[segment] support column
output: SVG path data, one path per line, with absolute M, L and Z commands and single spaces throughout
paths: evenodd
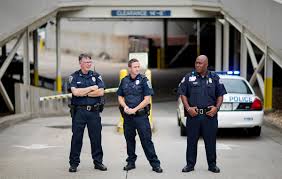
M 215 47 L 216 45 L 215 54 L 216 54 L 215 57 L 215 70 L 218 71 L 222 71 L 222 26 L 220 22 L 219 22 L 217 18 L 216 20 L 216 24 L 215 22 L 216 28 L 216 42 Z
M 240 75 L 245 78 L 247 78 L 247 48 L 245 40 L 244 29 L 243 29 L 241 33 L 240 48 Z
M 38 65 L 38 33 L 37 29 L 33 31 L 33 50 L 34 66 L 34 84 L 35 86 L 39 86 L 39 80 Z
M 230 30 L 229 26 L 229 22 L 225 19 L 224 28 L 224 34 L 223 49 L 223 69 L 224 71 L 228 71 L 229 69 L 229 30 L 230 32 L 229 28 Z
M 14 107 L 13 104 L 10 99 L 1 80 L 6 71 L 14 56 L 17 50 L 22 42 L 24 37 L 24 33 L 19 36 L 17 41 L 11 50 L 9 54 L 0 68 L 0 94 L 3 98 L 9 110 L 9 111 L 13 112 L 14 111 Z M 6 49 L 5 44 L 2 48 L 2 55 L 5 54 L 5 58 L 7 54 L 6 55 Z
M 267 110 L 271 110 L 272 108 L 272 99 L 273 83 L 272 78 L 273 80 L 273 60 L 269 58 L 267 51 L 267 49 L 266 48 L 265 59 L 265 65 L 264 69 L 265 73 L 264 86 L 265 93 L 264 91 L 265 98 L 264 96 L 264 109 Z
M 163 30 L 164 28 L 163 35 L 162 47 L 161 46 L 162 50 L 162 54 L 161 52 L 162 60 L 161 67 L 164 68 L 165 68 L 167 61 L 167 56 L 166 54 L 168 53 L 166 53 L 168 45 L 167 44 L 167 33 L 168 23 L 167 19 L 164 19 L 163 24 Z
M 61 28 L 60 27 L 60 18 L 58 14 L 56 17 L 56 88 L 57 92 L 61 93 L 62 91 L 62 84 L 61 67 L 61 51 L 60 42 L 61 38 L 60 33 Z
M 23 47 L 24 51 L 23 68 L 23 83 L 26 85 L 30 85 L 30 70 L 29 53 L 29 36 L 28 29 L 24 32 Z
M 200 21 L 201 20 L 197 19 L 197 56 L 201 55 L 200 54 L 200 31 L 201 33 L 200 25 Z
M 234 43 L 233 52 L 233 70 L 239 70 L 239 62 L 238 49 L 239 47 L 238 42 L 239 36 L 237 31 L 234 27 L 234 40 L 233 45 Z

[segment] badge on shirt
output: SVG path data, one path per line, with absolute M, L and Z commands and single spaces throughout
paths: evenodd
M 152 89 L 152 85 L 150 81 L 147 81 L 147 84 L 150 89 Z
M 73 79 L 73 76 L 69 76 L 69 83 L 71 83 Z
M 95 82 L 96 82 L 96 78 L 94 77 L 92 77 L 92 81 Z
M 140 83 L 140 81 L 138 80 L 136 80 L 136 85 L 139 85 Z
M 191 81 L 195 81 L 196 80 L 196 76 L 193 76 L 189 77 L 189 79 L 190 83 Z
M 219 79 L 219 84 L 223 84 L 223 83 L 222 79 Z
M 210 77 L 209 80 L 208 80 L 210 84 L 212 83 L 212 79 Z

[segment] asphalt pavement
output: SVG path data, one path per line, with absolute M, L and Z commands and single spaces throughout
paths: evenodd
M 153 172 L 143 152 L 138 136 L 136 137 L 137 141 L 137 152 L 138 158 L 136 164 L 136 169 L 126 172 L 122 169 L 125 164 L 126 154 L 126 143 L 123 135 L 118 133 L 116 125 L 119 120 L 119 115 L 117 107 L 107 107 L 102 115 L 103 131 L 102 131 L 104 155 L 104 163 L 109 169 L 105 172 L 94 170 L 90 150 L 90 143 L 87 132 L 85 130 L 84 142 L 81 155 L 81 162 L 77 173 L 68 173 L 68 158 L 70 149 L 71 133 L 71 121 L 70 116 L 41 118 L 38 118 L 24 122 L 3 130 L 0 134 L 0 178 L 76 178 L 123 179 L 160 178 L 164 179 L 179 178 L 195 178 L 199 179 L 203 178 L 267 178 L 280 179 L 282 166 L 282 133 L 278 130 L 268 126 L 263 126 L 261 137 L 256 138 L 246 136 L 239 131 L 233 131 L 219 136 L 217 142 L 218 165 L 221 169 L 221 173 L 215 174 L 208 171 L 203 140 L 201 138 L 198 145 L 198 160 L 194 171 L 190 173 L 182 173 L 181 170 L 185 164 L 186 137 L 180 137 L 180 132 L 176 120 L 176 102 L 153 103 L 153 116 L 156 129 L 153 135 L 154 144 L 164 172 L 160 174 Z

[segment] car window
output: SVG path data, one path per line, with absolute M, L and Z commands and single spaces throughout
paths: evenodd
M 248 94 L 252 94 L 252 93 L 249 87 L 246 83 L 246 82 L 240 79 L 227 79 L 221 78 L 222 81 L 224 85 L 227 92 L 228 93 L 233 93 Z

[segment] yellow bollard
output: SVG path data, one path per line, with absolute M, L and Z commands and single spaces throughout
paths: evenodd
M 37 69 L 34 69 L 34 84 L 35 86 L 39 86 L 39 74 Z
M 44 49 L 44 39 L 40 37 L 39 46 L 40 51 L 43 51 Z
M 62 93 L 62 77 L 60 76 L 59 75 L 56 79 L 56 89 L 58 93 Z
M 123 127 L 124 120 L 122 116 L 120 114 L 120 120 L 117 127 L 117 131 L 120 133 L 123 133 L 124 132 Z M 120 69 L 120 78 L 119 76 L 120 82 L 126 75 L 127 77 L 128 73 L 126 69 L 122 69 L 121 71 Z
M 267 111 L 271 111 L 272 109 L 272 96 L 273 98 L 272 94 L 273 86 L 272 78 L 266 78 L 264 81 L 265 90 L 264 95 L 265 95 L 264 100 L 264 109 Z

